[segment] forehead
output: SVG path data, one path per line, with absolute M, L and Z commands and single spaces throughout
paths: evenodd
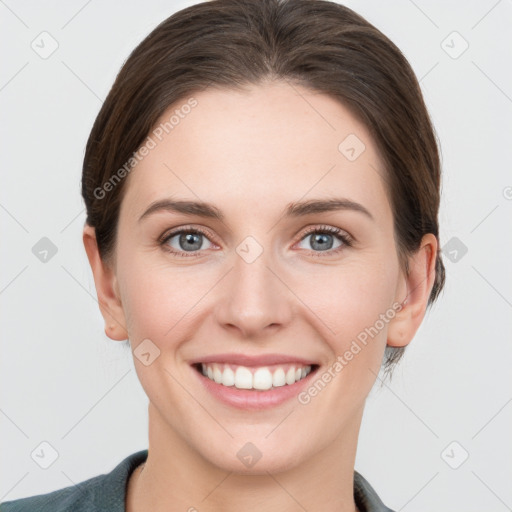
M 166 110 L 149 135 L 154 146 L 130 173 L 122 206 L 137 216 L 150 202 L 171 196 L 193 200 L 198 199 L 219 204 L 224 211 L 243 197 L 243 206 L 260 210 L 264 204 L 284 204 L 305 197 L 345 196 L 371 205 L 376 216 L 388 214 L 389 206 L 383 182 L 384 169 L 375 144 L 365 126 L 357 120 L 343 104 L 327 95 L 299 86 L 277 81 L 277 83 L 249 86 L 246 90 L 210 89 L 185 98 Z

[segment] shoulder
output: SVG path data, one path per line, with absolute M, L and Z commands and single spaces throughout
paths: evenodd
M 357 507 L 360 512 L 394 512 L 393 510 L 384 505 L 384 504 L 368 481 L 358 472 L 354 470 L 354 498 Z
M 126 485 L 130 475 L 137 466 L 146 460 L 148 451 L 143 450 L 130 455 L 117 465 L 110 473 L 97 476 L 72 486 L 47 493 L 0 503 L 0 512 L 88 512 L 108 510 L 112 512 L 125 512 L 125 501 Z
M 44 494 L 3 502 L 0 507 L 0 512 L 28 512 L 37 511 L 44 512 L 48 511 L 60 512 L 94 510 L 95 497 L 98 493 L 98 489 L 101 489 L 106 475 L 100 475 L 84 482 L 58 490 Z

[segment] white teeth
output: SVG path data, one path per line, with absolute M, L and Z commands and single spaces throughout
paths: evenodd
M 286 384 L 290 385 L 294 383 L 295 381 L 295 369 L 296 368 L 292 367 L 287 371 L 286 375 L 285 380 L 286 378 Z
M 219 367 L 215 364 L 213 368 L 213 377 L 215 382 L 217 383 L 221 383 L 222 381 L 222 373 Z
M 252 388 L 260 390 L 266 390 L 272 388 L 272 375 L 268 368 L 259 368 L 254 374 Z
M 244 389 L 267 390 L 292 384 L 306 377 L 311 371 L 311 366 L 303 366 L 293 365 L 288 367 L 287 370 L 280 366 L 271 368 L 267 367 L 260 367 L 252 370 L 243 366 L 237 366 L 234 372 L 234 365 L 214 363 L 212 364 L 201 364 L 201 372 L 204 376 L 217 383 L 228 387 L 233 386 L 239 389 Z
M 228 367 L 226 367 L 222 375 L 222 384 L 225 386 L 234 386 L 235 382 L 235 375 L 232 369 Z
M 252 389 L 253 379 L 251 371 L 245 367 L 239 366 L 235 373 L 235 381 L 234 386 L 240 389 Z
M 283 369 L 282 368 L 278 368 L 274 373 L 272 377 L 272 383 L 273 387 L 280 387 L 285 385 L 286 384 L 285 373 Z

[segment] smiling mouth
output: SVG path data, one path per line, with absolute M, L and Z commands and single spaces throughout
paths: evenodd
M 310 365 L 292 364 L 270 365 L 258 367 L 252 367 L 223 363 L 197 363 L 192 366 L 205 377 L 214 382 L 223 386 L 246 390 L 266 391 L 278 388 L 292 385 L 308 376 L 318 368 L 317 364 Z

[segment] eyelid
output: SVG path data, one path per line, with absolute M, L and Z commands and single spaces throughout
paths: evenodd
M 301 233 L 301 238 L 300 236 L 299 241 L 306 237 L 308 235 L 312 233 L 321 232 L 326 232 L 330 234 L 341 236 L 342 235 L 344 236 L 352 242 L 355 241 L 354 237 L 346 231 L 344 229 L 329 225 L 314 225 L 307 227 L 305 231 Z
M 187 225 L 170 229 L 164 232 L 158 239 L 158 243 L 164 243 L 174 236 L 178 234 L 190 232 L 197 232 L 202 234 L 209 239 L 211 243 L 217 243 L 212 240 L 212 238 L 215 239 L 215 237 L 210 231 L 205 228 L 199 226 L 191 225 Z
M 351 247 L 355 244 L 356 240 L 350 233 L 340 228 L 329 225 L 312 225 L 305 230 L 307 231 L 302 231 L 299 238 L 294 244 L 294 246 L 303 241 L 308 236 L 313 233 L 327 233 L 337 238 L 342 244 L 340 247 L 324 251 L 307 250 L 307 252 L 316 256 L 320 256 L 325 255 L 325 257 L 336 255 L 341 251 Z
M 205 250 L 193 251 L 182 251 L 172 248 L 168 243 L 171 238 L 184 233 L 197 233 L 202 234 L 213 246 L 217 245 L 215 241 L 211 240 L 215 238 L 206 228 L 190 225 L 186 225 L 173 228 L 164 232 L 157 240 L 158 245 L 167 253 L 177 258 L 197 258 L 203 256 Z

